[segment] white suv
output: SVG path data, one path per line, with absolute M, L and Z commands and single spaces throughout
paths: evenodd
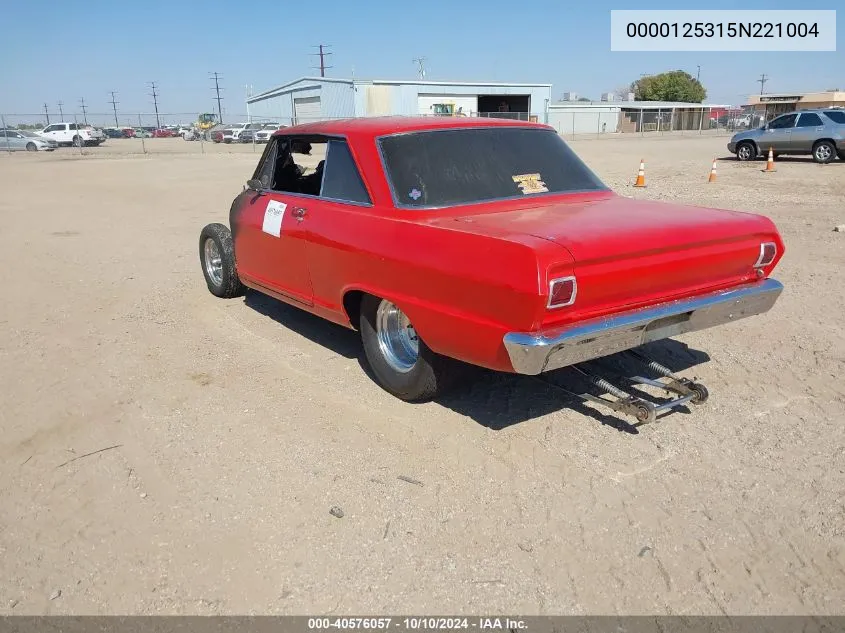
M 53 139 L 60 145 L 72 145 L 78 147 L 85 145 L 90 145 L 97 146 L 106 140 L 106 136 L 102 130 L 96 129 L 92 126 L 84 124 L 62 122 L 60 123 L 50 124 L 40 131 L 39 134 L 49 139 Z

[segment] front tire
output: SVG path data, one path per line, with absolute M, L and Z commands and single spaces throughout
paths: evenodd
M 737 159 L 744 162 L 754 160 L 757 156 L 757 150 L 756 145 L 752 142 L 745 141 L 738 144 L 736 151 Z
M 203 272 L 209 291 L 214 295 L 221 298 L 232 298 L 244 294 L 245 288 L 238 277 L 236 267 L 233 240 L 229 228 L 219 223 L 213 223 L 204 227 L 201 233 L 199 241 L 199 254 Z
M 30 152 L 34 152 L 37 151 L 37 146 L 33 143 L 28 143 L 26 146 L 26 150 Z
M 830 141 L 823 140 L 818 142 L 813 146 L 812 154 L 815 162 L 821 164 L 825 164 L 831 162 L 837 153 L 835 145 Z
M 77 147 L 82 147 L 83 143 L 82 139 L 78 136 L 74 136 L 72 142 L 72 146 Z
M 392 395 L 409 402 L 422 402 L 430 400 L 442 393 L 455 383 L 460 371 L 460 362 L 435 354 L 418 336 L 407 316 L 392 302 L 368 295 L 361 300 L 360 315 L 360 330 L 365 356 L 378 384 Z

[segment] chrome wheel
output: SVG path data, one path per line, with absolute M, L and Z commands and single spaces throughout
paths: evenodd
M 376 319 L 376 327 L 378 344 L 381 354 L 390 367 L 399 372 L 408 373 L 415 365 L 419 356 L 419 341 L 416 331 L 405 314 L 395 305 L 387 301 L 382 301 L 377 310 Z
M 221 255 L 216 243 L 212 238 L 207 238 L 204 244 L 204 263 L 206 272 L 209 278 L 215 286 L 221 286 L 223 279 L 223 267 Z
M 825 144 L 820 144 L 815 151 L 815 155 L 816 159 L 820 162 L 825 162 L 829 161 L 832 157 L 833 153 L 829 145 Z

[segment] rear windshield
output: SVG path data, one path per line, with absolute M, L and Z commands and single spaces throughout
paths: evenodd
M 841 111 L 825 111 L 826 116 L 835 122 L 841 124 L 845 124 L 845 110 Z
M 492 128 L 466 128 L 417 132 L 379 138 L 387 177 L 392 186 L 397 206 L 419 208 L 468 204 L 486 201 L 570 192 L 601 191 L 608 189 L 574 153 L 555 131 L 537 128 L 496 127 Z

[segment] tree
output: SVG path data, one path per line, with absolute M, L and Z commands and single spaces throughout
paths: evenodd
M 678 70 L 643 77 L 631 83 L 631 92 L 634 92 L 636 101 L 670 101 L 694 103 L 702 103 L 706 97 L 707 92 L 700 82 L 688 73 Z

